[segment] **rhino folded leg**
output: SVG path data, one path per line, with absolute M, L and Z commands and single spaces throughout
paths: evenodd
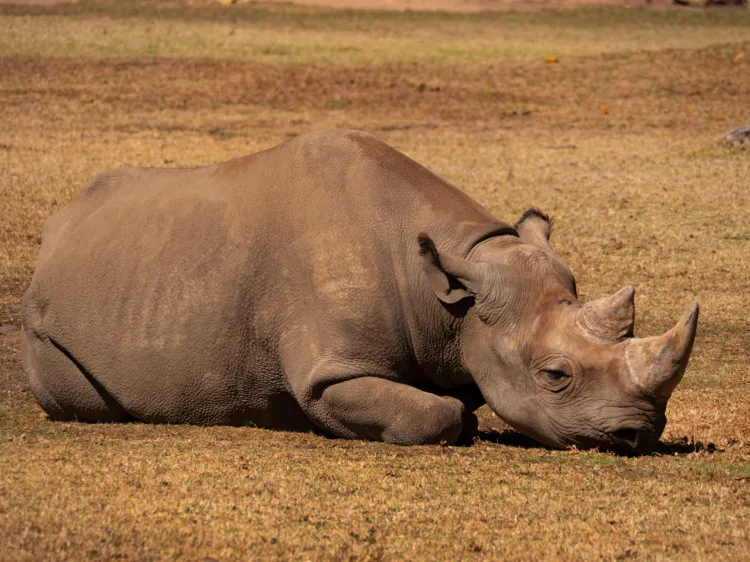
M 380 440 L 397 444 L 424 444 L 468 442 L 472 438 L 477 426 L 477 419 L 460 400 L 450 397 L 441 397 L 410 386 L 375 377 L 366 376 L 336 383 L 326 387 L 320 395 L 309 404 L 309 410 L 313 417 L 325 430 L 342 437 Z
M 83 371 L 72 356 L 56 342 L 48 338 L 39 337 L 30 330 L 25 330 L 25 354 L 31 389 L 41 407 L 52 419 L 61 421 L 112 422 L 129 421 L 133 419 L 106 391 L 100 384 Z

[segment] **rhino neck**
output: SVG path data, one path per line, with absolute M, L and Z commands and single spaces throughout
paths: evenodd
M 408 257 L 408 290 L 403 302 L 412 348 L 422 374 L 433 383 L 446 388 L 475 383 L 463 357 L 462 342 L 465 327 L 475 320 L 474 299 L 466 299 L 450 305 L 440 302 L 429 287 L 425 275 L 416 259 L 417 251 Z M 506 223 L 494 219 L 486 221 L 463 221 L 452 228 L 417 229 L 418 232 L 435 232 L 435 243 L 438 248 L 457 256 L 468 257 L 477 246 L 492 241 L 500 237 L 517 236 L 515 229 Z
M 471 380 L 462 365 L 459 341 L 461 326 L 468 310 L 462 310 L 463 304 L 448 308 L 439 301 L 429 287 L 419 259 L 418 235 L 422 233 L 428 234 L 439 249 L 465 258 L 474 247 L 494 237 L 508 235 L 517 236 L 517 232 L 508 224 L 498 220 L 487 210 L 466 194 L 404 155 L 366 137 L 357 137 L 363 152 L 372 166 L 365 165 L 357 169 L 358 178 L 366 185 L 372 185 L 372 192 L 377 194 L 377 221 L 383 221 L 383 232 L 391 233 L 391 237 L 385 237 L 389 259 L 393 260 L 394 270 L 403 312 L 404 331 L 408 336 L 413 359 L 417 362 L 417 375 L 443 387 L 453 387 Z M 393 229 L 394 218 L 399 223 L 399 229 Z

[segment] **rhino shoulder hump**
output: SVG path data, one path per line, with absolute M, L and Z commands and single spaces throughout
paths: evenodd
M 318 131 L 302 135 L 296 139 L 305 156 L 314 160 L 340 161 L 350 161 L 365 157 L 372 151 L 372 147 L 381 146 L 386 147 L 388 146 L 369 134 L 362 131 L 349 129 L 334 129 L 330 130 Z
M 93 180 L 82 190 L 78 197 L 81 198 L 90 198 L 107 191 L 108 189 L 120 184 L 122 180 L 129 176 L 131 176 L 138 171 L 138 168 L 128 167 L 123 167 L 97 174 Z

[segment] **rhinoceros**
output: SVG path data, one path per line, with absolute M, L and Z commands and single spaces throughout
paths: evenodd
M 512 427 L 547 446 L 649 451 L 664 430 L 666 401 L 684 374 L 696 332 L 699 306 L 695 302 L 672 330 L 660 336 L 634 339 L 634 289 L 629 286 L 606 298 L 581 304 L 571 270 L 549 245 L 550 219 L 540 210 L 530 209 L 513 225 L 500 221 L 471 198 L 403 154 L 363 132 L 329 131 L 302 135 L 268 150 L 216 165 L 186 169 L 123 168 L 98 176 L 77 198 L 46 221 L 37 267 L 22 305 L 25 363 L 35 399 L 52 420 L 247 425 L 405 444 L 455 443 L 470 440 L 477 429 L 476 409 L 485 403 Z

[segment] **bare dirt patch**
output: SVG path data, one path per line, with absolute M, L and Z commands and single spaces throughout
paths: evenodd
M 613 7 L 641 8 L 662 10 L 669 9 L 684 9 L 683 6 L 691 4 L 686 0 L 680 3 L 669 0 L 530 0 L 526 1 L 512 0 L 293 0 L 296 5 L 322 6 L 356 10 L 432 11 L 439 11 L 463 13 L 472 12 L 534 12 L 542 10 Z M 209 2 L 216 2 L 226 6 L 245 3 L 250 0 L 205 0 Z M 268 0 L 273 3 L 290 3 L 286 0 Z
M 295 0 L 294 4 L 324 6 L 358 10 L 433 11 L 460 12 L 509 11 L 529 12 L 550 9 L 568 9 L 586 7 L 643 7 L 665 9 L 674 5 L 668 1 L 648 2 L 644 0 L 532 0 L 524 2 L 517 0 Z M 285 0 L 269 0 L 273 2 L 285 3 Z
M 0 4 L 32 5 L 33 6 L 48 6 L 62 4 L 69 4 L 74 3 L 78 0 L 0 0 Z

